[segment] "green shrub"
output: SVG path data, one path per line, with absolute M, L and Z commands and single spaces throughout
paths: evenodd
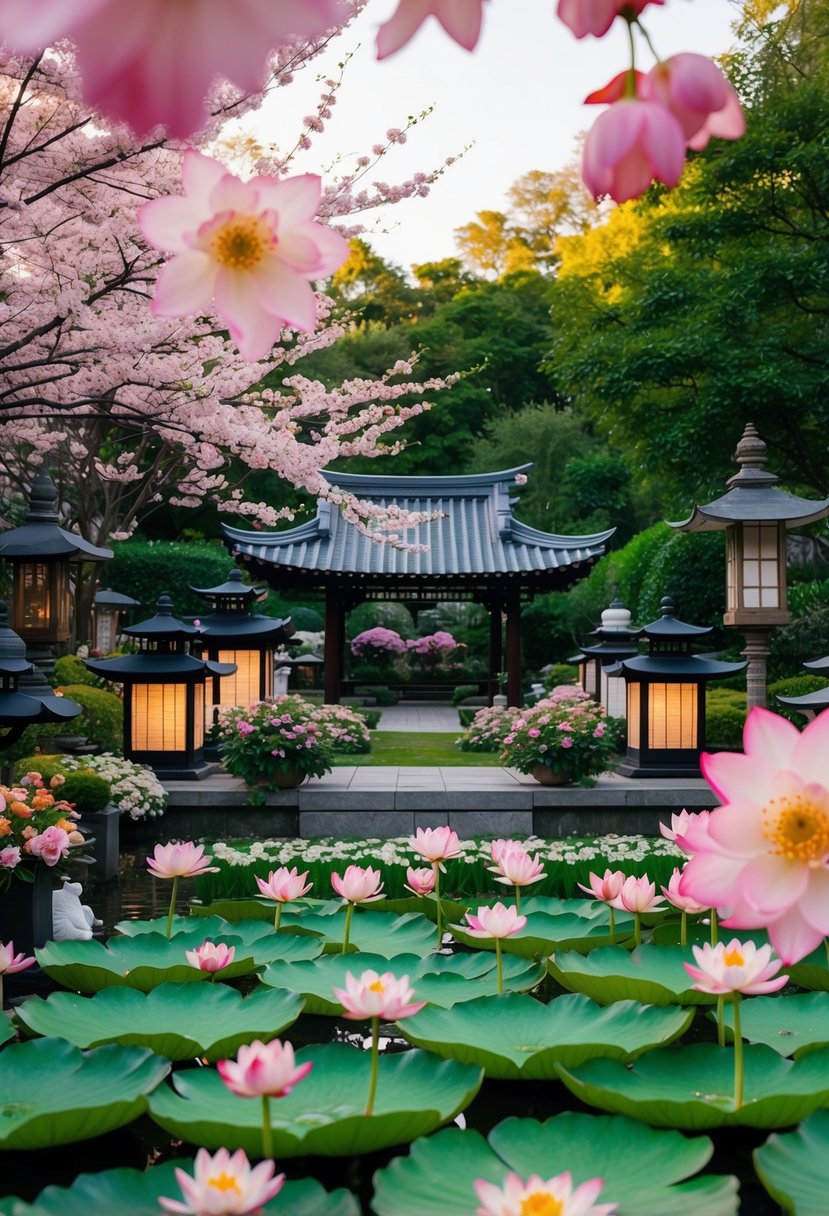
M 210 587 L 224 582 L 234 562 L 222 545 L 203 542 L 187 543 L 163 541 L 148 541 L 138 537 L 113 544 L 114 558 L 107 564 L 106 579 L 111 588 L 139 600 L 145 611 L 144 616 L 153 615 L 160 594 L 167 592 L 172 596 L 175 615 L 190 614 L 203 615 L 206 608 L 205 602 L 188 589 L 188 584 L 200 587 Z
M 123 701 L 114 693 L 84 685 L 66 685 L 61 690 L 64 696 L 77 702 L 82 707 L 82 714 L 77 718 L 73 719 L 70 726 L 64 723 L 62 733 L 69 731 L 84 735 L 103 750 L 121 754 L 123 749 Z
M 816 675 L 804 674 L 776 681 L 768 685 L 767 692 L 768 707 L 801 728 L 805 725 L 805 719 L 803 713 L 789 707 L 781 705 L 777 702 L 777 696 L 797 697 L 812 692 L 824 689 L 827 685 L 827 678 Z
M 389 683 L 400 683 L 403 678 L 400 672 L 391 666 L 383 666 L 367 663 L 357 663 L 352 668 L 352 677 L 357 681 L 363 684 L 377 684 L 385 686 Z M 375 694 L 376 690 L 371 688 L 371 695 Z
M 723 532 L 687 533 L 673 531 L 654 555 L 642 582 L 635 612 L 638 620 L 643 624 L 660 618 L 660 600 L 667 595 L 673 597 L 677 616 L 688 622 L 720 629 L 725 608 L 725 540 Z
M 478 685 L 462 684 L 456 686 L 452 692 L 451 703 L 455 707 L 459 706 L 469 697 L 478 696 Z
M 736 690 L 718 687 L 708 689 L 706 695 L 706 717 L 705 746 L 707 750 L 732 749 L 741 749 L 746 712 L 746 695 Z
M 59 791 L 60 797 L 75 805 L 75 809 L 82 815 L 89 815 L 101 810 L 111 802 L 112 791 L 110 784 L 102 777 L 88 769 L 80 769 L 67 772 L 64 782 Z
M 324 629 L 324 619 L 319 611 L 306 605 L 298 604 L 294 605 L 288 604 L 284 606 L 284 612 L 274 613 L 266 613 L 269 615 L 290 616 L 294 626 L 297 631 L 316 633 Z M 266 610 L 263 605 L 262 611 Z M 265 605 L 269 603 L 270 598 Z
M 48 722 L 27 727 L 16 743 L 0 751 L 0 764 L 5 765 L 16 763 L 20 758 L 29 756 L 36 752 L 37 748 L 49 744 L 49 740 L 56 735 L 66 734 L 72 730 L 73 723 L 82 720 L 78 718 L 68 721 Z
M 68 684 L 76 685 L 80 684 L 92 686 L 99 686 L 99 678 L 86 668 L 82 660 L 74 655 L 66 655 L 56 659 L 53 683 L 56 687 Z
M 363 707 L 355 707 L 356 712 L 365 719 L 367 725 L 370 730 L 375 730 L 382 715 L 382 710 Z
M 355 688 L 355 695 L 360 696 L 370 697 L 380 706 L 385 706 L 397 704 L 399 700 L 398 695 L 392 690 L 385 685 L 381 684 L 375 685 L 360 685 Z
M 64 755 L 59 753 L 28 753 L 16 761 L 14 768 L 14 779 L 18 781 L 29 772 L 39 772 L 47 786 L 53 776 L 64 773 L 65 769 L 63 765 Z
M 552 664 L 551 669 L 545 673 L 543 680 L 545 689 L 549 691 L 558 686 L 568 684 L 576 684 L 578 677 L 578 672 L 577 667 L 571 664 L 563 663 Z
M 829 607 L 818 607 L 790 625 L 774 630 L 771 636 L 768 675 L 771 681 L 794 677 L 800 674 L 803 661 L 815 660 L 829 654 Z
M 417 633 L 411 612 L 403 604 L 385 601 L 367 601 L 355 608 L 347 617 L 346 636 L 349 641 L 361 633 L 378 626 L 396 631 L 404 639 L 414 638 Z
M 464 729 L 468 729 L 471 725 L 478 711 L 476 707 L 459 707 L 458 712 L 460 724 Z

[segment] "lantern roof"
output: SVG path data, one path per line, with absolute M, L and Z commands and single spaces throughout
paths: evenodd
M 232 568 L 225 582 L 211 588 L 200 588 L 189 585 L 191 591 L 205 599 L 216 601 L 216 608 L 220 608 L 220 600 L 227 599 L 244 603 L 263 600 L 268 594 L 268 588 L 263 586 L 258 587 L 244 583 L 242 571 L 237 568 Z
M 112 590 L 107 588 L 96 590 L 93 603 L 97 606 L 120 608 L 138 606 L 141 602 L 129 596 Z
M 829 656 L 818 659 L 801 663 L 804 669 L 811 672 L 822 672 L 829 669 Z
M 77 717 L 81 712 L 81 707 L 74 700 L 54 694 L 39 695 L 14 689 L 0 691 L 0 726 L 18 726 L 41 722 L 67 720 Z M 32 670 L 33 665 L 25 658 L 26 648 L 22 639 L 9 625 L 7 604 L 0 600 L 0 676 L 18 677 Z
M 790 697 L 777 695 L 776 700 L 781 704 L 796 710 L 819 712 L 829 707 L 829 686 L 822 689 L 816 690 L 803 695 Z
M 740 466 L 740 470 L 727 481 L 729 492 L 704 506 L 696 505 L 691 515 L 685 521 L 669 522 L 669 526 L 682 531 L 693 532 L 721 530 L 739 522 L 752 523 L 782 523 L 787 527 L 804 526 L 827 517 L 829 513 L 829 499 L 811 500 L 790 493 L 778 487 L 778 477 L 766 469 L 767 446 L 760 437 L 754 425 L 748 423 L 735 451 L 734 459 Z
M 286 641 L 296 630 L 290 618 L 274 618 L 250 612 L 253 602 L 265 599 L 269 589 L 244 584 L 242 570 L 233 567 L 225 582 L 212 588 L 202 589 L 190 586 L 191 590 L 203 598 L 213 601 L 214 611 L 198 621 L 198 632 L 206 646 L 237 643 L 243 647 L 247 643 L 264 648 Z
M 210 674 L 223 676 L 236 672 L 236 663 L 223 663 L 201 659 L 180 651 L 159 651 L 153 650 L 103 659 L 86 659 L 83 664 L 91 671 L 111 681 L 133 683 L 149 680 L 158 682 L 198 680 L 202 675 Z
M 163 639 L 167 640 L 190 639 L 200 632 L 196 627 L 185 623 L 174 616 L 171 597 L 166 592 L 158 598 L 156 615 L 136 624 L 125 628 L 121 631 L 128 636 L 156 641 Z
M 77 533 L 59 527 L 58 494 L 54 481 L 45 466 L 40 466 L 32 484 L 29 499 L 29 508 L 24 524 L 0 534 L 0 557 L 7 559 L 63 560 L 80 562 L 108 560 L 114 556 L 112 550 L 93 545 Z
M 661 601 L 661 614 L 658 619 L 642 627 L 638 632 L 639 636 L 644 636 L 657 642 L 678 641 L 689 641 L 711 633 L 713 627 L 696 626 L 678 619 L 675 614 L 675 605 L 672 597 L 666 595 Z
M 649 653 L 622 659 L 620 666 L 626 675 L 631 672 L 634 676 L 657 678 L 661 676 L 677 680 L 682 679 L 700 681 L 723 677 L 742 671 L 748 664 L 744 662 L 730 663 L 691 653 L 690 647 L 696 639 L 711 632 L 711 628 L 692 625 L 675 617 L 673 599 L 667 595 L 661 602 L 661 615 L 659 619 L 643 627 L 640 633 L 649 640 Z

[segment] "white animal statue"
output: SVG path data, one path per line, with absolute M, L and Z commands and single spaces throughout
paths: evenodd
M 91 908 L 81 902 L 82 887 L 81 883 L 65 880 L 62 889 L 54 891 L 52 897 L 53 929 L 53 940 L 88 940 L 93 937 L 93 926 L 100 926 L 102 922 L 96 919 Z

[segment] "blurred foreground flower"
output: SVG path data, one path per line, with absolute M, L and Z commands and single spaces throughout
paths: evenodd
M 33 956 L 26 956 L 21 952 L 15 954 L 13 941 L 9 939 L 7 943 L 0 942 L 0 1013 L 2 1013 L 3 1001 L 3 976 L 21 971 L 33 965 L 36 961 Z
M 380 27 L 377 38 L 377 58 L 382 59 L 402 48 L 414 35 L 430 15 L 434 16 L 449 35 L 462 46 L 471 51 L 476 45 L 480 34 L 484 0 L 398 0 L 398 6 L 392 17 Z
M 227 1149 L 221 1147 L 212 1158 L 206 1149 L 200 1148 L 196 1154 L 193 1178 L 185 1170 L 178 1168 L 174 1172 L 185 1202 L 161 1197 L 158 1201 L 163 1210 L 176 1216 L 253 1216 L 281 1190 L 285 1180 L 284 1174 L 274 1176 L 275 1167 L 272 1160 L 264 1160 L 252 1169 L 244 1152 L 241 1148 L 231 1156 Z

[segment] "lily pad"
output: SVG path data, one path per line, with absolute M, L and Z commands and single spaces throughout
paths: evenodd
M 693 1018 L 693 1010 L 648 1008 L 635 1002 L 620 1002 L 605 1009 L 580 995 L 566 995 L 544 1005 L 528 996 L 506 994 L 493 997 L 482 997 L 451 1009 L 427 1008 L 400 1024 L 405 1039 L 442 1057 L 483 1066 L 488 1077 L 513 1080 L 524 1079 L 541 1080 L 556 1079 L 556 1063 L 573 1067 L 601 1055 L 625 1061 L 653 1048 L 667 1045 L 687 1030 Z
M 800 987 L 814 991 L 829 991 L 829 967 L 826 950 L 823 943 L 819 948 L 796 964 L 784 967 L 791 981 Z
M 618 946 L 599 948 L 586 957 L 576 952 L 558 953 L 546 963 L 548 971 L 566 989 L 584 994 L 602 1005 L 621 1000 L 637 1000 L 648 1005 L 687 1004 L 711 1004 L 716 1002 L 716 997 L 694 990 L 691 979 L 682 964 L 693 960 L 686 948 L 645 944 L 630 952 Z
M 269 1041 L 295 1022 L 304 1005 L 297 994 L 260 986 L 248 998 L 226 985 L 210 983 L 194 989 L 191 984 L 164 984 L 147 994 L 129 988 L 111 987 L 90 998 L 68 993 L 54 993 L 47 998 L 33 997 L 19 1007 L 15 1016 L 34 1034 L 61 1036 L 82 1049 L 111 1042 L 147 1047 L 173 1061 L 205 1057 L 212 1061 L 234 1055 L 241 1044 L 256 1040 Z
M 489 1134 L 488 1142 L 477 1132 L 446 1129 L 412 1145 L 409 1155 L 397 1158 L 376 1173 L 372 1210 L 380 1216 L 473 1216 L 476 1206 L 474 1182 L 477 1177 L 501 1185 L 510 1170 L 525 1178 L 535 1173 L 545 1178 L 570 1170 L 575 1184 L 599 1176 L 605 1180 L 600 1202 L 618 1202 L 617 1216 L 735 1216 L 738 1210 L 737 1181 L 734 1177 L 696 1176 L 710 1160 L 714 1148 L 708 1137 L 687 1138 L 673 1131 L 658 1131 L 625 1118 L 567 1112 L 542 1122 L 512 1117 L 497 1125 Z
M 809 992 L 777 997 L 752 997 L 741 1002 L 741 1023 L 742 1037 L 751 1042 L 764 1043 L 780 1055 L 798 1057 L 803 1053 L 819 1047 L 829 1046 L 829 994 L 822 992 Z M 729 1034 L 729 1039 L 733 1039 L 733 1006 L 729 1000 L 724 1008 L 724 1021 Z
M 16 1031 L 10 1020 L 4 1016 L 0 1016 L 0 1045 L 14 1038 Z
M 352 919 L 350 931 L 350 946 L 361 952 L 377 954 L 389 959 L 402 954 L 410 954 L 422 957 L 434 952 L 437 943 L 435 929 L 429 919 L 421 914 L 407 914 L 400 916 L 384 912 L 365 912 L 358 909 Z M 339 916 L 326 919 L 324 933 L 324 953 L 333 953 L 341 950 L 345 919 L 344 909 Z
M 307 1047 L 297 1051 L 297 1062 L 312 1061 L 314 1068 L 287 1096 L 270 1102 L 275 1159 L 307 1155 L 352 1156 L 412 1141 L 449 1121 L 474 1099 L 483 1078 L 483 1070 L 450 1061 L 439 1061 L 427 1053 L 416 1051 L 380 1056 L 379 1077 L 374 1113 L 366 1118 L 364 1110 L 369 1088 L 370 1054 L 340 1043 Z M 232 1094 L 212 1068 L 176 1073 L 172 1087 L 159 1087 L 150 1104 L 150 1115 L 160 1126 L 173 1135 L 209 1148 L 244 1148 L 249 1156 L 261 1156 L 261 1105 L 258 1100 L 240 1098 Z
M 784 1059 L 763 1044 L 744 1048 L 745 1076 L 744 1103 L 737 1111 L 734 1106 L 733 1049 L 700 1042 L 689 1046 L 647 1053 L 628 1066 L 609 1059 L 595 1059 L 572 1071 L 559 1065 L 558 1072 L 567 1087 L 585 1103 L 613 1112 L 627 1114 L 656 1126 L 696 1129 L 730 1126 L 777 1128 L 793 1124 L 829 1102 L 829 1049 L 814 1050 L 794 1061 Z
M 829 1187 L 829 1111 L 816 1111 L 795 1131 L 780 1135 L 774 1134 L 753 1153 L 755 1167 L 763 1185 L 776 1201 L 792 1216 L 826 1216 Z
M 529 958 L 542 958 L 560 950 L 584 952 L 630 938 L 633 932 L 633 919 L 628 916 L 620 916 L 616 923 L 615 936 L 611 937 L 609 920 L 599 916 L 591 919 L 568 912 L 556 916 L 541 912 L 532 912 L 527 915 L 527 925 L 513 936 L 502 939 L 503 952 Z M 450 924 L 450 930 L 456 940 L 475 949 L 495 950 L 494 940 L 477 938 L 466 932 L 463 925 Z
M 148 1095 L 170 1071 L 170 1063 L 148 1051 L 114 1045 L 105 1046 L 86 1053 L 61 1039 L 50 1038 L 8 1045 L 0 1055 L 0 1150 L 40 1149 L 92 1138 L 129 1123 L 145 1111 Z
M 67 1188 L 52 1186 L 46 1188 L 32 1204 L 13 1199 L 0 1200 L 0 1216 L 88 1216 L 92 1211 L 117 1216 L 144 1216 L 161 1211 L 158 1201 L 160 1197 L 180 1199 L 181 1193 L 175 1174 L 176 1167 L 193 1174 L 193 1161 L 184 1159 L 162 1163 L 144 1172 L 124 1168 L 107 1170 L 97 1174 L 82 1174 Z M 359 1207 L 353 1195 L 344 1189 L 329 1193 L 314 1179 L 296 1181 L 287 1181 L 276 1197 L 261 1209 L 263 1216 L 350 1216 L 359 1216 Z
M 135 988 L 146 993 L 164 982 L 187 983 L 203 983 L 210 980 L 209 974 L 194 967 L 187 961 L 184 952 L 190 945 L 181 941 L 168 940 L 159 934 L 154 933 L 115 939 L 107 946 L 95 940 L 50 942 L 35 952 L 38 963 L 46 974 L 66 988 L 90 994 L 112 986 Z M 227 980 L 252 973 L 257 965 L 240 938 L 235 941 L 239 948 L 233 962 L 221 972 L 222 979 Z M 234 944 L 233 938 L 226 938 L 227 944 Z
M 257 920 L 274 922 L 274 901 L 258 897 L 252 897 L 220 899 L 204 905 L 193 902 L 190 906 L 192 918 L 201 918 L 217 916 L 233 923 L 243 920 Z M 283 909 L 281 930 L 302 934 L 316 932 L 311 926 L 312 922 L 337 913 L 343 907 L 340 900 L 327 900 L 323 901 L 308 899 L 286 905 Z
M 272 921 L 244 920 L 234 923 L 219 917 L 195 918 L 175 917 L 171 942 L 182 949 L 193 949 L 206 940 L 235 944 L 239 953 L 241 948 L 259 965 L 278 959 L 294 960 L 315 958 L 322 952 L 322 943 L 317 935 L 298 935 L 288 932 L 274 932 Z M 166 918 L 155 918 L 147 921 L 123 921 L 116 928 L 131 927 L 122 935 L 129 938 L 138 937 L 148 933 L 165 934 Z
M 435 924 L 437 917 L 436 902 L 433 895 L 421 896 L 411 896 L 385 900 L 363 905 L 363 911 L 368 912 L 379 910 L 400 915 L 411 913 L 423 915 Z M 460 920 L 471 906 L 472 900 L 461 901 L 447 898 L 441 895 L 442 918 L 445 924 L 454 919 Z
M 408 975 L 417 999 L 446 1008 L 458 1002 L 467 1002 L 483 995 L 494 995 L 497 991 L 497 979 L 494 959 L 485 955 L 426 956 L 400 955 L 391 959 L 378 955 L 361 953 L 356 955 L 330 954 L 309 962 L 274 963 L 266 968 L 261 977 L 264 984 L 298 993 L 305 998 L 305 1009 L 307 1013 L 342 1016 L 342 1007 L 333 996 L 333 988 L 344 988 L 346 972 L 357 973 L 370 969 L 382 973 L 392 969 L 396 976 Z M 504 960 L 504 984 L 509 989 L 524 991 L 534 987 L 543 978 L 544 972 L 541 966 L 513 957 Z M 449 965 L 435 968 L 436 960 Z

